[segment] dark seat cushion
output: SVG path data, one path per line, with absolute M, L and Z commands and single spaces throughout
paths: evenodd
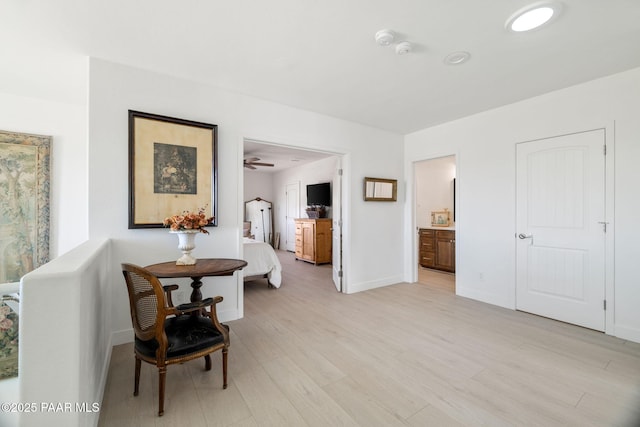
M 170 318 L 165 321 L 165 331 L 168 341 L 167 359 L 181 356 L 211 347 L 221 343 L 224 341 L 222 334 L 216 330 L 209 317 L 185 315 Z M 145 356 L 155 358 L 158 344 L 155 338 L 147 341 L 143 341 L 136 338 L 135 343 L 136 350 Z

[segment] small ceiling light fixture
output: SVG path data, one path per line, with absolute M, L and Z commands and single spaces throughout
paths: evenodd
M 378 31 L 375 36 L 376 43 L 381 46 L 388 46 L 394 41 L 395 35 L 393 31 L 387 29 L 383 29 Z
M 410 42 L 404 41 L 399 43 L 398 43 L 395 48 L 396 54 L 401 55 L 403 55 L 411 52 L 412 48 L 412 46 Z
M 458 52 L 453 52 L 447 55 L 444 59 L 444 63 L 448 65 L 458 65 L 462 64 L 466 62 L 470 59 L 470 53 L 465 51 L 456 51 Z
M 504 26 L 509 30 L 516 32 L 523 32 L 532 30 L 550 22 L 558 16 L 561 8 L 561 4 L 553 1 L 541 1 L 529 5 L 519 10 L 509 17 Z

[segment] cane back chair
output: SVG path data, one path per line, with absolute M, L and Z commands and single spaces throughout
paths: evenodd
M 171 292 L 178 289 L 177 285 L 162 286 L 158 278 L 143 268 L 132 264 L 122 263 L 122 269 L 128 291 L 132 323 L 135 335 L 134 351 L 135 355 L 135 371 L 134 396 L 138 396 L 141 365 L 141 360 L 156 365 L 159 372 L 159 416 L 163 415 L 167 365 L 180 363 L 201 357 L 205 358 L 205 370 L 211 370 L 211 353 L 222 349 L 223 371 L 223 388 L 227 389 L 227 371 L 228 349 L 230 343 L 228 327 L 219 322 L 216 312 L 216 305 L 224 299 L 220 296 L 201 301 L 173 306 Z

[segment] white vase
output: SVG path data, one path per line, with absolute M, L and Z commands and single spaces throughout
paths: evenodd
M 195 248 L 195 235 L 201 231 L 191 229 L 189 230 L 181 230 L 169 231 L 172 233 L 177 234 L 179 242 L 178 245 L 178 249 L 184 254 L 176 261 L 176 265 L 192 265 L 196 264 L 196 259 L 191 255 L 191 251 Z

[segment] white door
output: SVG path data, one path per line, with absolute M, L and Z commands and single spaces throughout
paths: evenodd
M 605 328 L 605 207 L 605 174 L 604 129 L 517 144 L 517 181 L 516 260 L 517 266 L 516 309 L 601 331 Z
M 338 159 L 332 183 L 332 259 L 333 281 L 338 291 L 342 293 L 342 282 L 343 278 L 342 261 L 342 209 L 341 204 L 342 182 L 342 178 L 341 159 Z
M 285 189 L 286 193 L 286 234 L 285 249 L 291 252 L 295 252 L 295 219 L 299 217 L 299 183 L 295 183 L 293 184 L 287 184 Z

